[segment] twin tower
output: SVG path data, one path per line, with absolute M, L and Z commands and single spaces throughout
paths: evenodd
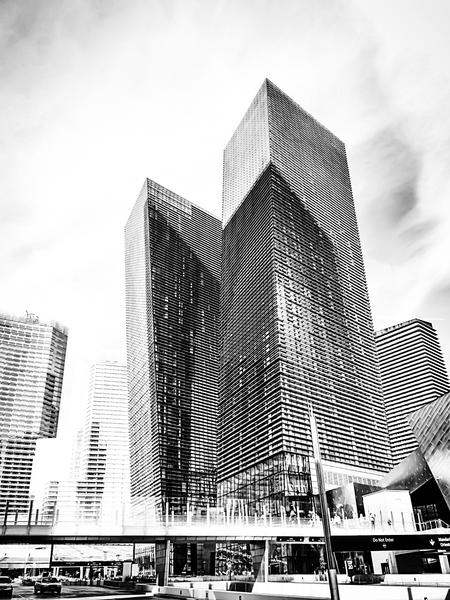
M 224 152 L 223 221 L 152 181 L 147 179 L 126 225 L 126 303 L 132 496 L 134 503 L 182 513 L 188 505 L 200 507 L 238 503 L 245 511 L 277 514 L 293 508 L 300 514 L 310 511 L 316 476 L 309 466 L 312 449 L 307 403 L 313 404 L 318 425 L 326 482 L 333 487 L 349 482 L 375 483 L 391 466 L 387 429 L 378 372 L 372 321 L 357 224 L 344 144 L 272 83 L 266 79 Z

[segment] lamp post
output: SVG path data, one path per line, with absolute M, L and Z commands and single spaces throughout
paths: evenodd
M 32 495 L 30 496 L 29 507 L 28 517 L 27 526 L 27 533 L 29 536 L 30 532 L 31 524 L 33 508 L 34 500 L 34 496 Z
M 321 509 L 327 564 L 328 578 L 331 596 L 331 600 L 340 600 L 337 578 L 336 566 L 331 544 L 331 529 L 326 496 L 323 471 L 321 460 L 320 445 L 317 430 L 316 420 L 313 410 L 312 405 L 308 404 L 314 459 L 315 464 L 318 488 Z

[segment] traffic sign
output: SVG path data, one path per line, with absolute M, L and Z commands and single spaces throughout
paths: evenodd
M 401 535 L 379 535 L 369 536 L 365 535 L 357 536 L 332 535 L 332 546 L 334 552 L 366 550 L 368 551 L 387 550 L 421 550 L 425 549 L 438 550 L 446 550 L 450 551 L 450 535 L 401 534 Z

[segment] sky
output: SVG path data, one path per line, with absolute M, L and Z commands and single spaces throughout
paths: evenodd
M 415 317 L 431 321 L 438 332 L 448 366 L 450 362 L 450 82 L 448 67 L 450 56 L 450 3 L 446 0 L 321 0 L 34 0 L 4 0 L 0 1 L 0 312 L 23 315 L 27 309 L 45 321 L 56 320 L 70 328 L 59 438 L 67 441 L 84 415 L 90 364 L 105 360 L 125 360 L 124 271 L 123 228 L 146 176 L 220 217 L 223 149 L 266 76 L 346 143 L 375 327 L 381 328 Z

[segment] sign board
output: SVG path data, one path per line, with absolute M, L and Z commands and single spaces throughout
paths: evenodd
M 450 551 L 450 535 L 442 535 L 404 534 L 406 535 L 366 536 L 368 535 L 354 536 L 339 536 L 333 535 L 331 540 L 333 552 L 358 551 L 364 550 L 369 551 L 379 551 L 386 550 L 390 551 L 399 550 L 445 550 Z

